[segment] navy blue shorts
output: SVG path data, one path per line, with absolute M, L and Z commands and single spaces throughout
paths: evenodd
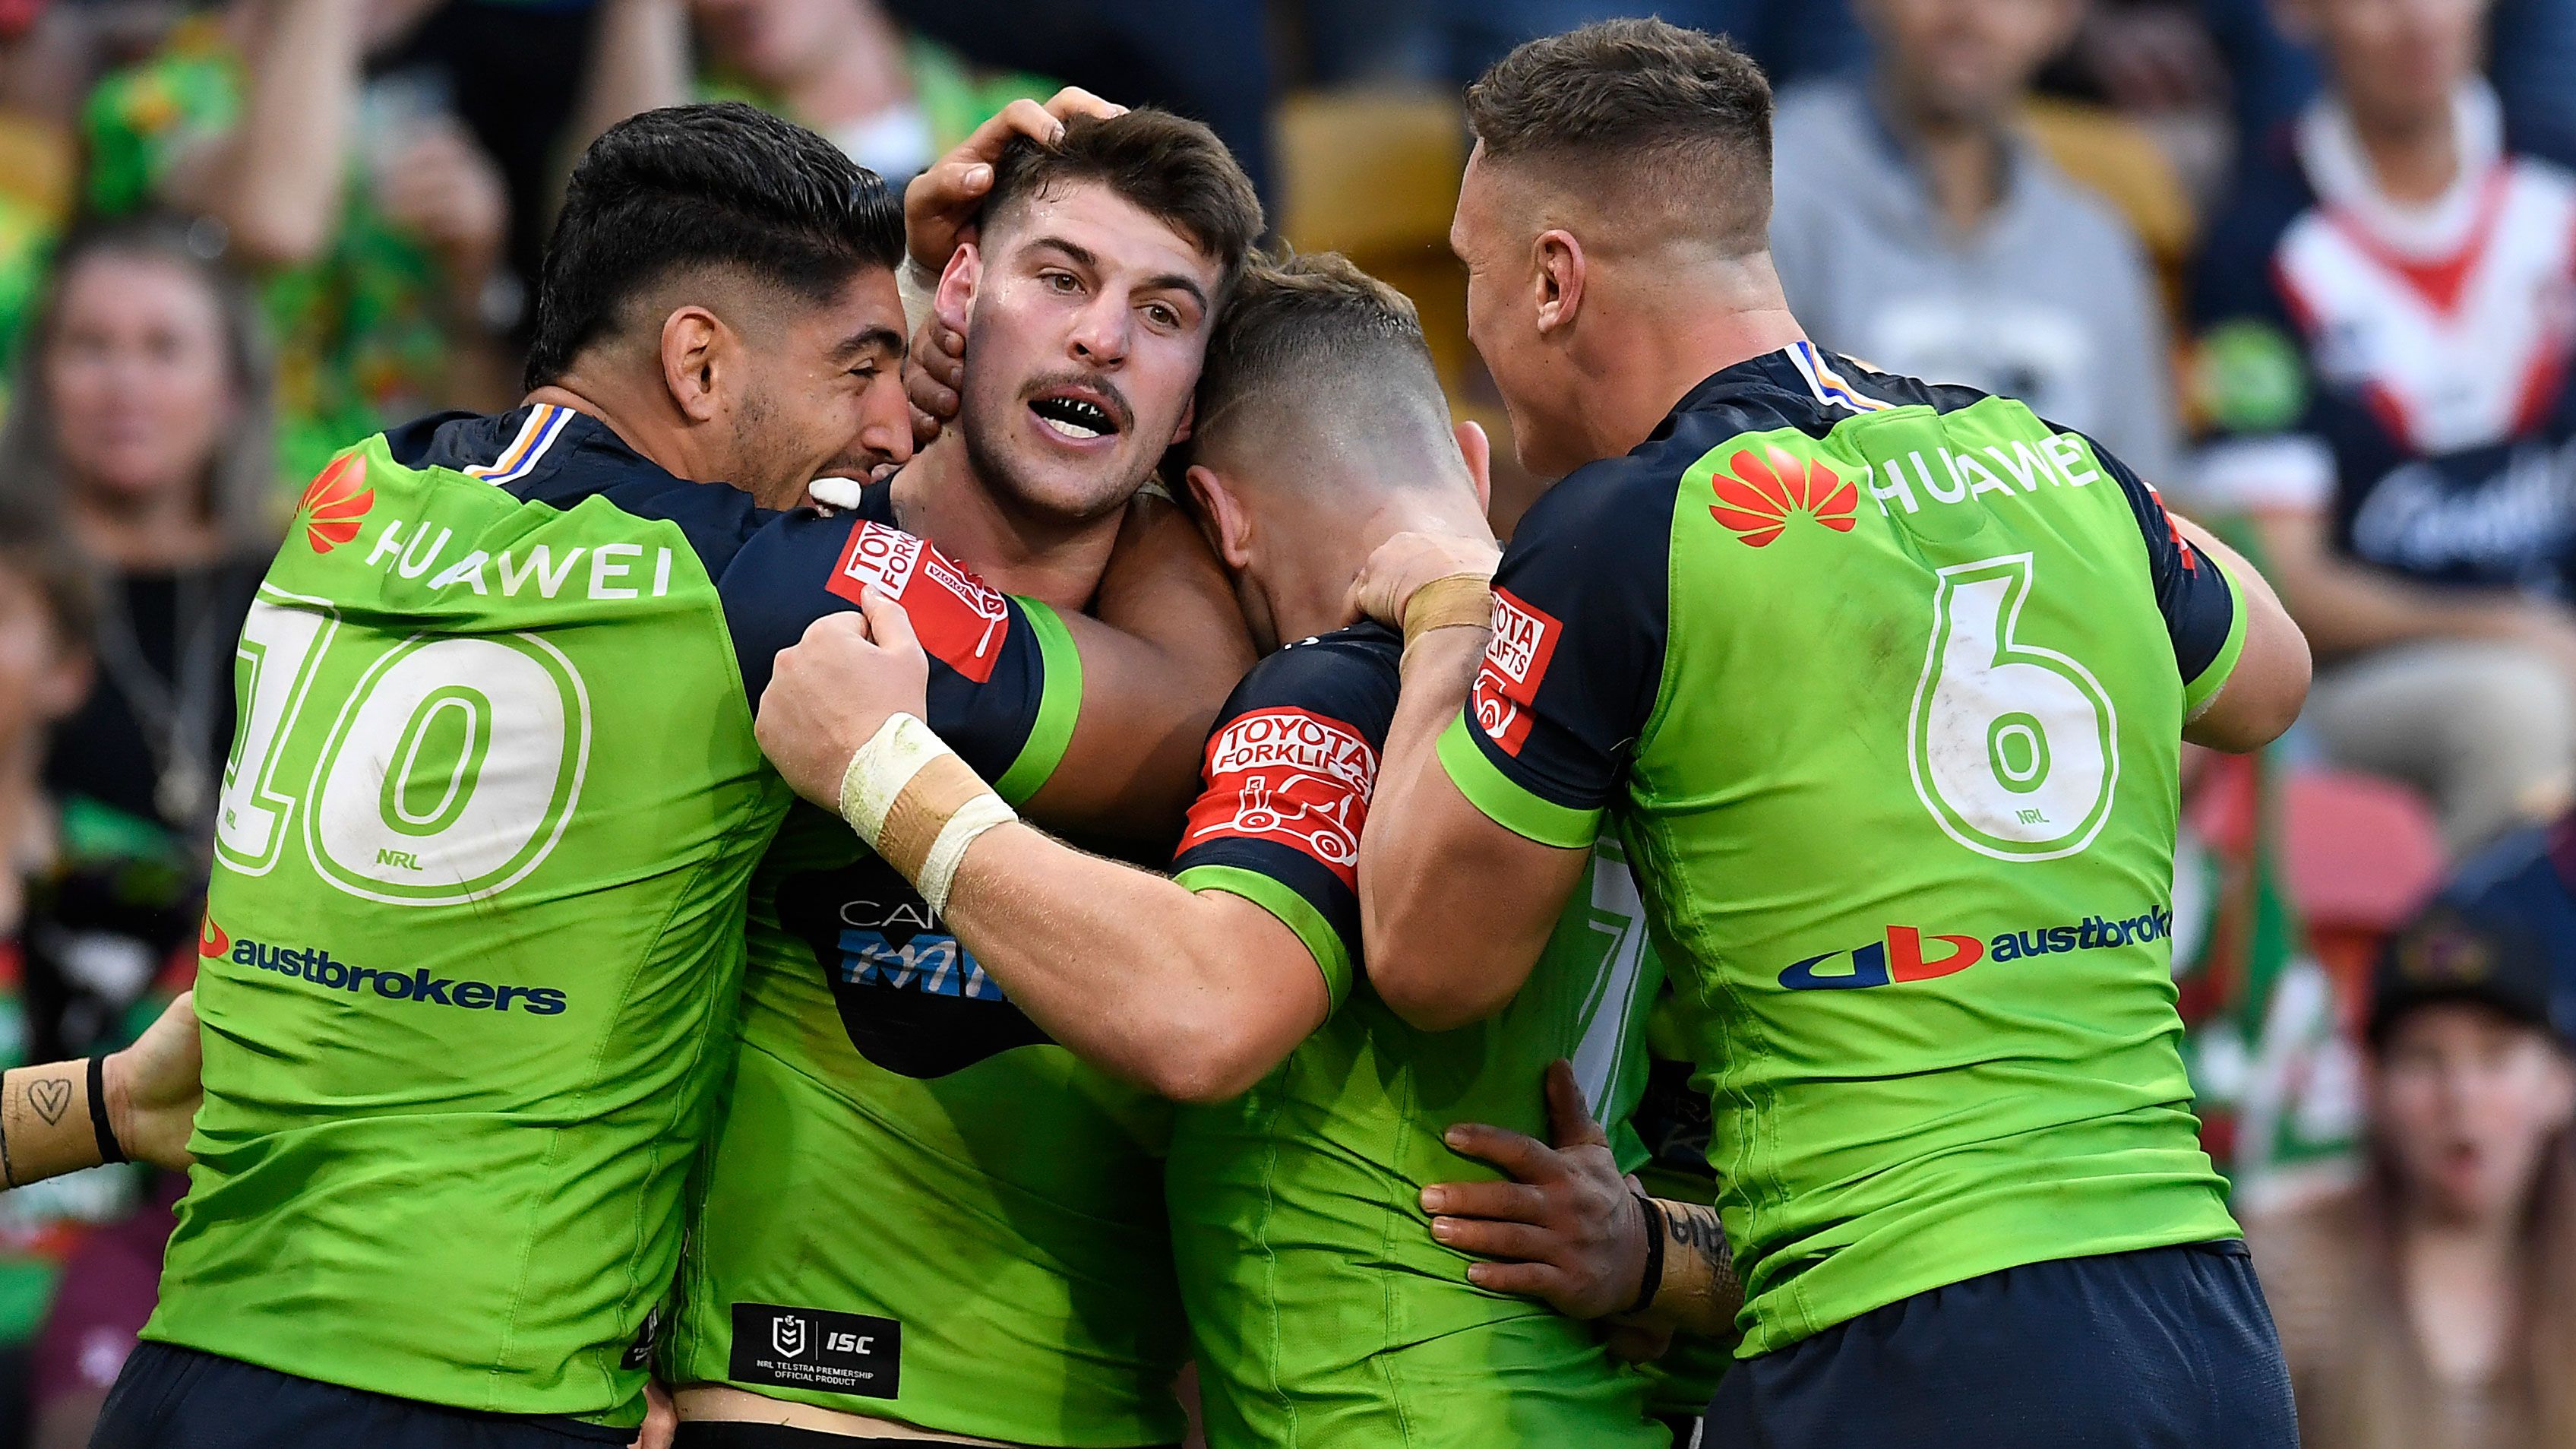
M 344 1446 L 368 1449 L 588 1449 L 632 1443 L 636 1431 L 611 1429 L 561 1417 L 488 1414 L 413 1401 L 308 1379 L 183 1347 L 145 1341 L 128 1358 L 105 1403 L 90 1449 L 277 1449 L 281 1446 Z
M 1700 1437 L 1702 1449 L 2259 1449 L 2295 1449 L 2298 1439 L 2289 1378 L 2273 1324 L 2244 1244 L 2226 1241 L 2036 1263 L 1992 1273 L 1902 1299 L 1778 1350 L 1734 1364 L 1720 1386 Z

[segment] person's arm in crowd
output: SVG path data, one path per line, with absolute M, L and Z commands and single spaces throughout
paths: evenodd
M 2317 650 L 2330 656 L 2425 639 L 2477 638 L 2519 641 L 2541 651 L 2576 678 L 2576 616 L 2562 606 L 2501 591 L 2428 586 L 2345 558 L 2333 546 L 2324 514 L 2306 510 L 2269 509 L 2252 512 L 2251 521 L 2284 602 Z
M 1536 1297 L 1572 1318 L 1610 1318 L 1621 1327 L 1647 1330 L 1649 1337 L 1681 1331 L 1719 1338 L 1730 1331 L 1744 1296 L 1715 1210 L 1707 1205 L 1647 1197 L 1619 1172 L 1604 1131 L 1585 1105 L 1569 1064 L 1559 1060 L 1546 1073 L 1551 1143 L 1487 1124 L 1456 1124 L 1443 1137 L 1452 1151 L 1494 1164 L 1509 1180 L 1434 1184 L 1420 1193 L 1432 1237 L 1447 1246 L 1482 1258 L 1467 1269 L 1467 1278 L 1483 1290 Z
M 193 1161 L 186 1147 L 202 1097 L 199 1024 L 193 1010 L 193 992 L 181 993 L 133 1045 L 104 1056 L 14 1068 L 0 1074 L 0 1183 L 15 1188 L 107 1162 L 133 1160 L 182 1171 Z
M 687 14 L 681 0 L 603 0 L 595 9 L 590 57 L 574 116 L 564 139 L 559 177 L 568 180 L 574 162 L 588 145 L 611 126 L 640 112 L 686 103 L 691 97 L 691 64 Z
M 500 334 L 507 320 L 487 313 L 486 301 L 503 265 L 508 229 L 508 189 L 497 164 L 454 117 L 441 115 L 419 129 L 377 179 L 378 203 L 386 218 L 419 239 L 434 256 L 440 268 L 447 350 L 442 401 L 477 412 L 511 407 L 522 392 Z
M 1464 610 L 1444 611 L 1438 594 L 1460 582 L 1490 579 L 1496 560 L 1492 541 L 1401 534 L 1380 546 L 1353 587 L 1361 613 L 1402 624 L 1407 636 L 1401 688 L 1361 849 L 1360 871 L 1365 947 L 1373 988 L 1401 1017 L 1422 1030 L 1446 1030 L 1489 1016 L 1508 1002 L 1528 976 L 1589 856 L 1590 842 L 1572 848 L 1543 843 L 1498 824 L 1464 795 L 1438 758 L 1439 738 L 1464 710 L 1492 632 L 1476 622 L 1480 600 L 1471 586 L 1455 598 Z
M 180 209 L 212 216 L 225 226 L 236 254 L 257 266 L 291 266 L 309 261 L 327 250 L 340 223 L 347 155 L 355 134 L 365 5 L 362 0 L 276 0 L 257 43 L 243 56 L 248 72 L 241 113 L 230 131 L 199 155 L 180 160 L 169 175 L 163 199 Z
M 859 614 L 823 618 L 778 659 L 758 712 L 761 743 L 788 782 L 808 799 L 844 814 L 874 850 L 914 882 L 937 915 L 1026 1013 L 1078 1057 L 1176 1100 L 1221 1101 L 1253 1085 L 1324 1020 L 1332 998 L 1312 945 L 1269 909 L 1227 889 L 1196 891 L 1168 877 L 1083 853 L 1020 821 L 927 728 L 905 735 L 925 714 L 929 663 L 901 606 L 870 590 Z M 854 802 L 871 771 L 887 774 L 878 809 Z M 1114 750 L 1127 720 L 1109 713 L 1101 744 Z M 1086 649 L 1085 718 L 1092 715 L 1092 658 Z
M 2232 671 L 2220 689 L 2185 724 L 2182 738 L 2191 743 L 2236 753 L 2257 749 L 2277 738 L 2294 722 L 2306 698 L 2312 667 L 2307 639 L 2261 572 L 2234 550 L 2179 513 L 2168 515 L 2181 538 L 2218 562 L 2239 594 L 2244 617 L 2244 641 Z

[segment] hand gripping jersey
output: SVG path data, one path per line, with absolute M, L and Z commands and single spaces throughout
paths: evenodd
M 1624 1118 L 1643 1085 L 1642 1021 L 1661 979 L 1617 843 L 1606 840 L 1529 982 L 1498 1018 L 1436 1035 L 1410 1029 L 1369 990 L 1360 960 L 1355 856 L 1397 691 L 1401 636 L 1369 623 L 1289 647 L 1260 663 L 1228 700 L 1206 749 L 1204 793 L 1191 812 L 1175 867 L 1184 886 L 1237 893 L 1272 912 L 1308 945 L 1333 994 L 1332 1016 L 1263 1082 L 1232 1103 L 1179 1108 L 1165 1179 L 1177 1265 L 1194 1337 L 1208 1442 L 1214 1449 L 1663 1445 L 1667 1433 L 1645 1420 L 1646 1379 L 1608 1360 L 1593 1329 L 1530 1299 L 1485 1293 L 1465 1280 L 1469 1258 L 1432 1240 L 1418 1194 L 1429 1183 L 1497 1177 L 1486 1164 L 1449 1152 L 1440 1134 L 1455 1121 L 1483 1121 L 1546 1137 L 1542 1071 L 1566 1056 L 1605 1120 Z
M 191 1145 L 197 1159 L 147 1336 L 334 1384 L 478 1410 L 638 1421 L 649 1337 L 679 1255 L 682 1188 L 731 1049 L 747 883 L 790 798 L 754 742 L 752 708 L 776 650 L 857 593 L 765 566 L 783 555 L 838 556 L 852 521 L 763 514 L 738 490 L 677 480 L 574 411 L 536 405 L 500 417 L 431 419 L 348 450 L 308 490 L 243 632 L 238 683 L 242 724 L 225 782 L 196 999 L 206 1033 L 205 1101 Z
M 1522 835 L 1564 847 L 1590 844 L 1606 810 L 1618 816 L 1668 965 L 1697 1028 L 1697 1079 L 1713 1099 L 1711 1157 L 1746 1293 L 1744 1357 L 1761 1353 L 1910 1294 L 2022 1263 L 2235 1236 L 2190 1109 L 2167 953 L 2180 727 L 2222 685 L 2242 646 L 2243 610 L 2218 565 L 2181 541 L 2152 491 L 2083 436 L 2054 429 L 2012 400 L 1864 372 L 1800 343 L 1711 376 L 1633 453 L 1582 468 L 1546 494 L 1516 531 L 1497 580 L 1496 632 L 1468 709 L 1439 744 L 1449 775 L 1486 814 Z
M 1169 1109 L 1160 1099 L 1081 1064 L 1015 1008 L 901 876 L 865 850 L 836 816 L 800 806 L 756 876 L 739 1068 L 712 1142 L 709 1177 L 683 1270 L 681 1319 L 665 1372 L 674 1384 L 713 1383 L 959 1434 L 1047 1446 L 1129 1446 L 1177 1441 L 1184 1427 L 1170 1391 L 1183 1357 L 1159 1180 Z M 830 574 L 853 598 L 866 581 L 900 594 L 932 659 L 932 721 L 949 744 L 1015 804 L 1043 785 L 1071 737 L 1081 692 L 1080 670 L 1060 619 L 1006 599 L 932 554 L 878 553 L 876 539 L 894 540 L 890 484 L 866 490 L 850 556 L 776 563 L 790 583 Z

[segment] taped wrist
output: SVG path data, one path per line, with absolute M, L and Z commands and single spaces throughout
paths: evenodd
M 942 914 L 968 845 L 985 831 L 1018 819 L 1009 806 L 919 718 L 908 714 L 893 715 L 853 757 L 840 785 L 840 814 L 868 846 L 914 884 L 934 914 Z
M 1701 1205 L 1639 1197 L 1655 1242 L 1650 1245 L 1647 1278 L 1632 1314 L 1703 1332 L 1719 1332 L 1731 1321 L 1741 1300 L 1741 1290 L 1734 1277 L 1731 1254 L 1714 1210 Z
M 92 1092 L 97 1080 L 89 1058 L 12 1069 L 0 1074 L 0 1175 L 8 1186 L 23 1185 L 112 1160 L 102 1150 L 114 1138 L 103 1130 L 104 1103 L 93 1107 Z
M 1406 603 L 1403 616 L 1403 643 L 1408 650 L 1422 634 L 1441 629 L 1460 627 L 1491 628 L 1493 616 L 1493 597 L 1490 577 L 1477 573 L 1458 573 L 1437 578 L 1417 587 Z

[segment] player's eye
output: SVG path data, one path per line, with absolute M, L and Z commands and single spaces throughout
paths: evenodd
M 1146 310 L 1149 320 L 1158 327 L 1170 330 L 1177 330 L 1181 325 L 1181 319 L 1177 311 L 1168 304 L 1156 303 L 1149 305 Z
M 1058 270 L 1051 270 L 1041 274 L 1042 281 L 1053 291 L 1060 294 L 1071 294 L 1080 290 L 1080 281 L 1070 273 Z

